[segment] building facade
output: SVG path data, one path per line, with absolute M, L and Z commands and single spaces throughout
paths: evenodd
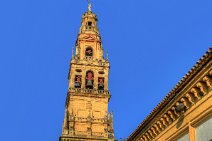
M 203 56 L 194 66 L 182 79 L 168 94 L 158 105 L 146 118 L 133 132 L 128 138 L 127 141 L 212 141 L 212 48 L 209 49 Z
M 91 4 L 89 4 L 87 12 L 82 15 L 82 20 L 81 25 L 78 36 L 76 42 L 76 47 L 74 51 L 73 49 L 72 56 L 68 80 L 69 80 L 69 87 L 65 107 L 65 113 L 63 125 L 62 130 L 62 134 L 59 140 L 64 141 L 114 141 L 113 118 L 113 114 L 108 112 L 108 103 L 110 99 L 110 93 L 108 89 L 108 78 L 110 65 L 109 64 L 108 57 L 104 58 L 101 37 L 97 25 L 97 17 L 91 10 Z

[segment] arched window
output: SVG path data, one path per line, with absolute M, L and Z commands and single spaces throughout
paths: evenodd
M 88 21 L 87 24 L 87 26 L 92 26 L 92 22 L 90 21 Z
M 88 30 L 92 30 L 93 29 L 93 25 L 91 21 L 88 21 L 86 24 L 86 29 Z
M 81 88 L 81 75 L 76 75 L 75 78 L 75 88 Z
M 86 74 L 86 88 L 89 89 L 93 89 L 94 75 L 92 71 L 87 71 Z
M 104 78 L 100 77 L 98 79 L 98 90 L 104 90 Z
M 93 49 L 91 47 L 87 47 L 85 52 L 85 56 L 88 57 L 92 57 L 93 55 Z

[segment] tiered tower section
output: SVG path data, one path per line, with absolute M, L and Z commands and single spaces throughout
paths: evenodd
M 71 63 L 69 75 L 69 88 L 67 97 L 66 101 L 65 114 L 62 132 L 62 136 L 60 137 L 60 141 L 77 141 L 81 140 L 90 141 L 114 141 L 113 118 L 112 113 L 108 113 L 108 104 L 110 97 L 110 93 L 108 89 L 108 75 L 110 66 L 109 65 L 108 58 L 105 59 L 103 56 L 103 51 L 101 38 L 99 32 L 97 25 L 97 16 L 92 12 L 90 6 L 88 10 L 82 17 L 82 21 L 80 29 L 76 43 L 76 51 L 73 50 Z

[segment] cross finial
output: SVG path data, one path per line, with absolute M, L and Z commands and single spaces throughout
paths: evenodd
M 88 11 L 91 12 L 91 8 L 92 6 L 90 0 L 87 0 L 88 4 Z

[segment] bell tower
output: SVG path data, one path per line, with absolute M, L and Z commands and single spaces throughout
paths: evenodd
M 113 114 L 108 112 L 108 103 L 110 99 L 110 93 L 108 89 L 108 77 L 110 65 L 109 64 L 108 57 L 104 58 L 101 37 L 97 25 L 98 18 L 91 10 L 91 4 L 89 3 L 88 7 L 88 11 L 82 15 L 82 20 L 81 25 L 76 42 L 75 48 L 72 52 L 72 56 L 68 78 L 69 82 L 69 87 L 65 107 L 65 113 L 62 131 L 62 134 L 59 140 L 62 141 L 114 141 L 113 118 Z

